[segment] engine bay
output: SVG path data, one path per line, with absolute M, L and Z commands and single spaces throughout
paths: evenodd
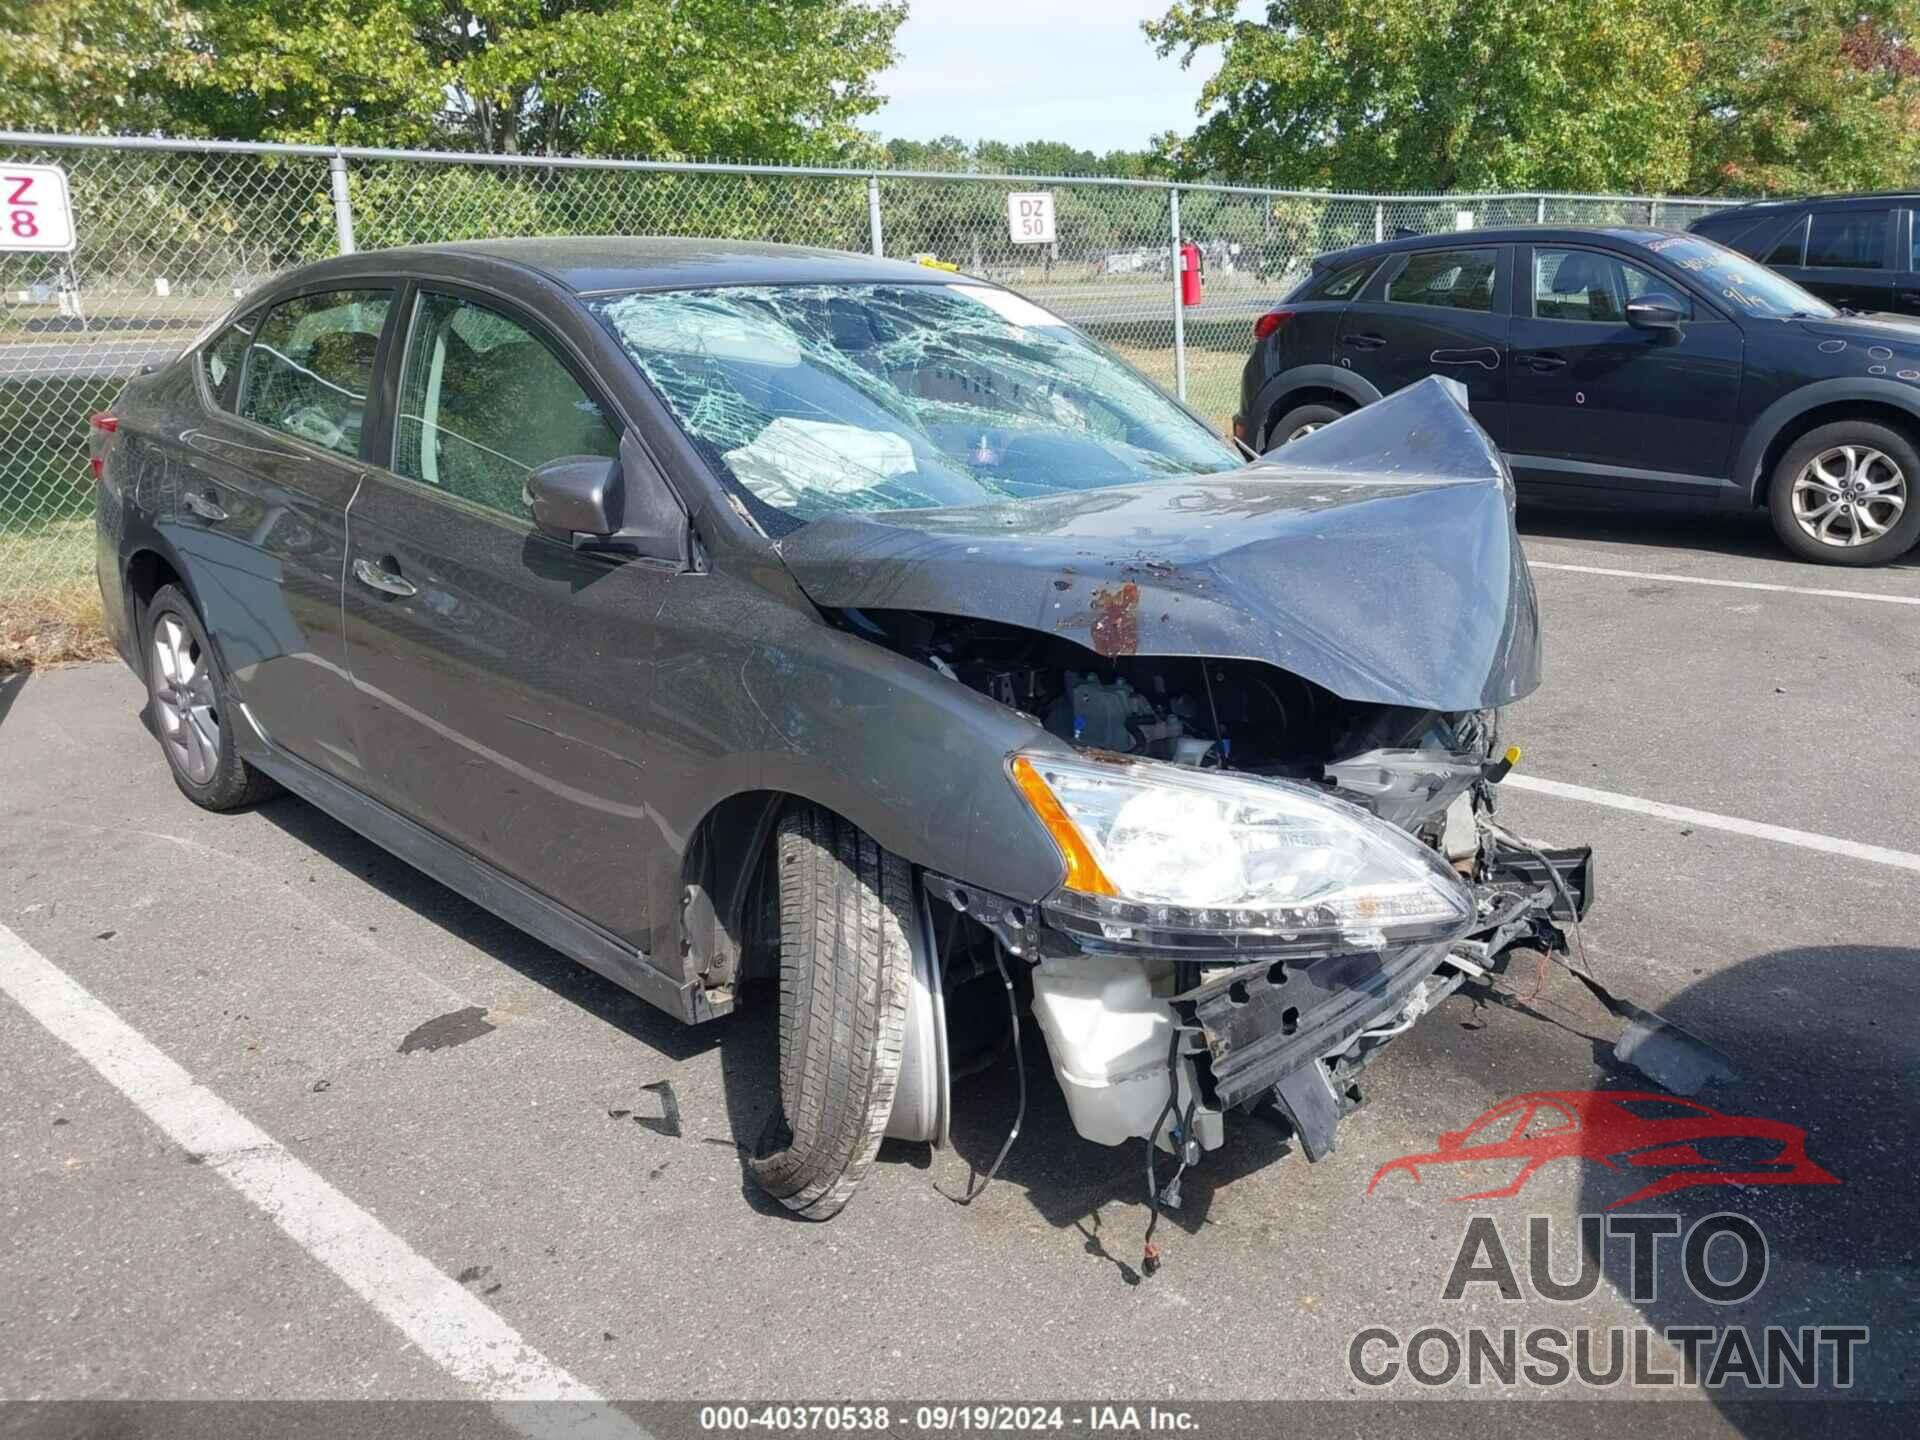
M 1026 716 L 1053 735 L 1079 749 L 1318 784 L 1437 844 L 1447 843 L 1445 817 L 1456 799 L 1478 788 L 1481 806 L 1492 808 L 1484 782 L 1505 773 L 1497 749 L 1497 717 L 1493 711 L 1450 713 L 1349 701 L 1273 665 L 1256 660 L 1144 655 L 1099 656 L 1074 640 L 1004 623 L 902 611 L 843 609 L 836 614 L 846 628 L 921 662 Z M 1462 857 L 1468 852 L 1456 809 L 1451 843 Z

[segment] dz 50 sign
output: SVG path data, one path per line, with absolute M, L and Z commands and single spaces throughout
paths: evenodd
M 1014 192 L 1007 195 L 1007 205 L 1010 239 L 1015 244 L 1054 244 L 1056 240 L 1054 197 L 1051 192 Z
M 44 165 L 0 165 L 0 252 L 19 251 L 71 252 L 74 247 L 74 232 L 65 173 L 60 167 Z

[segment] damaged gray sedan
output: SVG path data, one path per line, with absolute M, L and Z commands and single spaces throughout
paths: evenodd
M 175 364 L 134 381 L 95 425 L 100 584 L 120 651 L 148 684 L 154 732 L 182 792 L 224 810 L 288 789 L 490 909 L 689 1023 L 715 1020 L 756 996 L 778 1007 L 780 1108 L 765 1136 L 743 1136 L 759 1184 L 801 1215 L 835 1214 L 886 1137 L 944 1144 L 952 1078 L 1037 1016 L 1076 1129 L 1100 1144 L 1145 1143 L 1156 1207 L 1244 1113 L 1273 1106 L 1310 1161 L 1327 1156 L 1368 1059 L 1469 977 L 1485 978 L 1518 945 L 1555 955 L 1592 897 L 1591 855 L 1515 838 L 1490 813 L 1506 769 L 1499 712 L 1538 684 L 1536 598 L 1512 523 L 1512 481 L 1456 389 L 1430 379 L 1252 465 L 1114 356 L 1014 293 L 958 276 L 852 255 L 712 241 L 515 240 L 359 254 L 304 268 L 252 295 Z

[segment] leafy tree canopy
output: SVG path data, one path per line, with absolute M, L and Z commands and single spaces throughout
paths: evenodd
M 6 0 L 0 15 L 0 122 L 52 128 L 408 146 L 433 145 L 527 154 L 642 154 L 661 158 L 732 156 L 791 161 L 864 159 L 870 143 L 856 123 L 881 103 L 873 81 L 894 59 L 893 39 L 906 5 L 855 0 L 291 0 Z
M 1395 190 L 1512 189 L 1675 191 L 1840 188 L 1911 183 L 1920 167 L 1920 0 L 1449 0 L 1270 0 L 1261 19 L 1242 18 L 1237 0 L 1178 0 L 1145 31 L 1160 53 L 1190 65 L 1203 46 L 1222 46 L 1222 62 L 1201 93 L 1203 120 L 1193 137 L 1169 151 L 1183 172 L 1280 185 Z

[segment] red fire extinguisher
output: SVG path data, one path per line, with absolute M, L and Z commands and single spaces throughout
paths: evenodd
M 1184 306 L 1196 306 L 1201 303 L 1203 296 L 1203 260 L 1199 247 L 1191 242 L 1182 242 L 1180 247 L 1181 285 L 1181 301 Z

